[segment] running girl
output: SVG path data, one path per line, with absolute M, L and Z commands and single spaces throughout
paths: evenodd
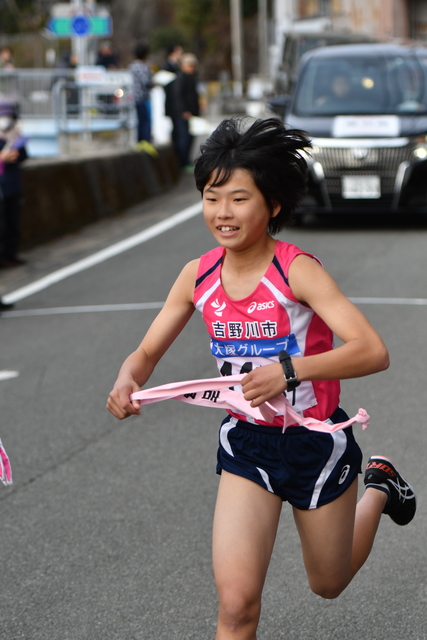
M 305 191 L 306 168 L 303 151 L 310 143 L 302 131 L 288 130 L 277 119 L 258 120 L 245 130 L 245 121 L 232 118 L 223 122 L 202 147 L 195 165 L 196 184 L 202 195 L 205 222 L 220 246 L 186 265 L 173 286 L 165 304 L 136 351 L 125 360 L 108 401 L 108 408 L 119 420 L 140 413 L 140 404 L 129 397 L 147 382 L 157 363 L 197 309 L 201 312 L 211 339 L 211 348 L 222 376 L 246 373 L 238 390 L 254 408 L 284 393 L 300 415 L 332 423 L 344 422 L 348 417 L 339 405 L 340 380 L 369 375 L 389 367 L 387 347 L 365 317 L 343 294 L 318 260 L 295 246 L 271 237 L 283 228 Z M 219 598 L 217 640 L 255 640 L 260 613 L 262 591 L 276 535 L 283 502 L 290 502 L 301 541 L 304 562 L 311 590 L 325 598 L 336 598 L 347 586 L 368 557 L 382 513 L 388 514 L 398 525 L 408 524 L 415 514 L 415 493 L 386 456 L 371 456 L 365 474 L 366 492 L 357 504 L 357 478 L 361 470 L 362 454 L 350 427 L 331 433 L 319 433 L 297 425 L 282 431 L 283 422 L 275 418 L 271 423 L 231 410 L 220 427 L 217 472 L 221 474 L 213 528 L 213 566 Z M 342 340 L 343 345 L 333 349 L 334 333 Z

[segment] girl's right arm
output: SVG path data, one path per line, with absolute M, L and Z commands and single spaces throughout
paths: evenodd
M 108 399 L 107 408 L 118 420 L 140 413 L 140 406 L 138 401 L 131 402 L 130 395 L 147 382 L 157 363 L 185 326 L 194 312 L 193 296 L 199 260 L 197 259 L 187 264 L 181 272 L 172 288 L 162 309 L 153 322 L 138 348 L 125 360 L 120 370 L 116 381 Z

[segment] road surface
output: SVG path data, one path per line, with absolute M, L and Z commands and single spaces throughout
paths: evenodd
M 14 486 L 0 489 L 1 523 L 0 639 L 9 640 L 210 640 L 215 635 L 216 601 L 210 558 L 211 523 L 218 479 L 215 472 L 217 430 L 222 413 L 170 401 L 145 407 L 142 416 L 118 423 L 105 409 L 106 399 L 122 360 L 136 347 L 184 263 L 215 246 L 199 214 L 124 251 L 27 295 L 15 294 L 25 286 L 146 230 L 200 201 L 188 178 L 173 192 L 137 207 L 122 217 L 105 221 L 28 255 L 29 266 L 3 275 L 3 293 L 16 298 L 15 311 L 0 317 L 0 371 L 16 371 L 16 377 L 0 380 L 1 436 L 13 464 Z M 372 555 L 349 587 L 336 601 L 325 601 L 312 594 L 308 588 L 290 508 L 285 505 L 265 591 L 259 638 L 263 640 L 423 640 L 427 639 L 426 528 L 426 422 L 427 230 L 421 225 L 396 222 L 338 224 L 336 220 L 282 233 L 280 237 L 317 254 L 348 296 L 353 298 L 386 340 L 392 359 L 388 372 L 343 384 L 342 404 L 352 416 L 362 406 L 372 415 L 368 431 L 355 427 L 366 460 L 371 453 L 392 456 L 418 491 L 418 513 L 409 527 L 397 527 L 384 515 Z M 195 315 L 154 373 L 150 384 L 216 375 L 201 317 Z

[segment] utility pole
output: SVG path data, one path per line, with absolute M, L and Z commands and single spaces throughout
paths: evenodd
M 267 39 L 268 21 L 267 0 L 258 0 L 258 72 L 261 77 L 265 79 L 269 76 L 268 68 L 268 58 Z
M 235 97 L 240 98 L 243 94 L 243 58 L 242 35 L 242 13 L 241 0 L 231 0 L 230 4 L 231 14 L 231 43 L 232 65 L 232 69 L 234 92 Z
M 84 36 L 77 36 L 72 38 L 72 53 L 76 55 L 78 60 L 79 65 L 88 65 L 88 37 Z M 71 5 L 77 14 L 83 14 L 87 11 L 85 5 L 89 3 L 84 3 L 84 0 L 70 0 Z

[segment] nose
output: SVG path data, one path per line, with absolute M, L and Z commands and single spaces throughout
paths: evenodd
M 231 217 L 232 214 L 230 208 L 229 204 L 226 199 L 224 199 L 218 202 L 219 206 L 217 212 L 217 216 L 222 219 Z

